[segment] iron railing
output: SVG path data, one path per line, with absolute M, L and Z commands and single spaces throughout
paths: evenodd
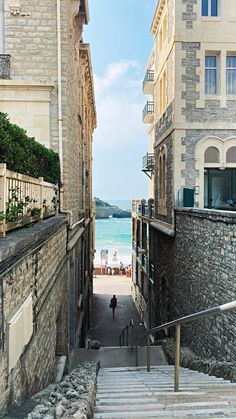
M 147 343 L 147 372 L 150 372 L 151 357 L 150 348 L 150 335 L 162 330 L 170 328 L 175 326 L 175 366 L 174 387 L 174 391 L 177 392 L 179 391 L 180 365 L 180 345 L 181 325 L 189 322 L 197 320 L 204 317 L 208 317 L 225 313 L 236 309 L 236 299 L 234 301 L 215 307 L 186 316 L 177 319 L 159 326 L 150 329 L 144 334 L 135 338 L 136 344 L 135 356 L 136 362 L 136 366 L 138 366 L 138 340 L 146 335 Z
M 10 79 L 10 57 L 12 57 L 8 54 L 0 54 L 0 79 Z
M 147 83 L 149 82 L 153 82 L 154 80 L 154 74 L 155 74 L 153 70 L 147 70 L 147 71 L 144 78 L 143 83 L 143 90 L 144 90 Z
M 130 320 L 129 324 L 124 327 L 119 337 L 119 345 L 120 347 L 125 346 L 125 334 L 126 336 L 126 346 L 129 346 L 129 329 L 134 327 L 134 322 L 133 318 L 130 318 Z M 133 344 L 132 335 L 131 338 L 131 349 L 133 349 Z
M 145 106 L 143 110 L 143 122 L 148 114 L 153 114 L 154 112 L 154 102 L 152 102 L 148 101 Z
M 141 170 L 146 171 L 151 171 L 149 172 L 153 171 L 154 167 L 154 154 L 152 153 L 147 153 L 143 158 L 143 169 Z

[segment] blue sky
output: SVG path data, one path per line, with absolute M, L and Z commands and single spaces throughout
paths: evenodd
M 89 0 L 90 22 L 84 33 L 84 42 L 89 42 L 91 46 L 92 60 L 95 88 L 98 126 L 94 134 L 93 153 L 93 195 L 104 199 L 129 199 L 146 197 L 148 188 L 148 177 L 141 172 L 142 164 L 142 157 L 147 153 L 147 127 L 142 122 L 142 110 L 146 101 L 141 89 L 147 61 L 153 45 L 153 41 L 149 31 L 157 0 Z

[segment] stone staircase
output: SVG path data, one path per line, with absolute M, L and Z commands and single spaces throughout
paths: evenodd
M 185 368 L 181 368 L 180 383 L 180 392 L 174 394 L 174 366 L 160 365 L 161 366 L 151 367 L 151 372 L 147 373 L 145 367 L 131 367 L 101 368 L 98 377 L 96 403 L 94 414 L 94 419 L 114 419 L 121 418 L 126 419 L 141 418 L 145 419 L 149 418 L 167 419 L 175 417 L 182 418 L 188 417 L 193 418 L 236 418 L 236 384 L 231 383 L 222 379 L 196 372 Z

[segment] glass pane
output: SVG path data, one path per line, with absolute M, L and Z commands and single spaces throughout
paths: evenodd
M 227 68 L 236 68 L 236 56 L 227 56 Z
M 219 150 L 215 147 L 209 147 L 205 152 L 205 163 L 219 163 Z
M 208 172 L 206 169 L 204 172 L 204 208 L 208 208 Z
M 216 68 L 216 56 L 206 56 L 205 59 L 205 67 L 208 68 Z
M 205 72 L 205 93 L 208 94 L 216 94 L 217 90 L 216 85 L 216 70 L 210 69 L 206 69 Z
M 218 16 L 218 0 L 211 0 L 211 16 Z
M 202 0 L 202 16 L 208 16 L 208 0 Z
M 226 157 L 226 162 L 229 163 L 236 163 L 236 147 L 231 147 L 231 148 L 227 150 Z
M 219 170 L 210 171 L 210 176 L 211 191 L 210 191 L 212 203 L 212 208 L 221 209 L 230 209 L 230 200 L 232 199 L 231 192 L 231 180 L 230 182 L 231 173 L 230 169 L 221 171 L 218 169 Z
M 236 94 L 236 69 L 232 69 L 232 70 L 227 69 L 227 95 Z

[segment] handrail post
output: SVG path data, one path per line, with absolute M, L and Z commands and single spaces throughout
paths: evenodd
M 138 339 L 136 336 L 135 345 L 135 365 L 138 366 Z
M 122 346 L 121 341 L 121 334 L 119 337 L 119 346 L 121 347 Z
M 43 209 L 44 192 L 44 178 L 42 177 L 39 178 L 40 183 L 40 187 L 39 200 L 39 206 L 41 210 L 40 215 L 40 219 L 43 220 L 43 211 L 44 207 Z
M 5 163 L 1 163 L 0 166 L 0 214 L 2 213 L 3 218 L 6 214 L 6 210 L 7 194 L 8 193 L 7 188 L 7 167 Z M 5 219 L 4 217 L 3 219 L 0 223 L 0 237 L 3 236 L 3 238 L 6 234 L 6 230 Z
M 124 338 L 124 329 L 122 332 L 122 341 L 123 347 L 125 345 Z
M 129 326 L 127 326 L 127 330 L 126 341 L 126 346 L 128 346 L 129 336 Z
M 177 324 L 175 330 L 176 330 L 175 333 L 175 376 L 174 387 L 174 391 L 177 392 L 179 391 L 179 385 L 180 367 L 180 324 Z
M 151 357 L 150 350 L 150 336 L 151 335 L 147 334 L 147 372 L 150 372 L 150 355 Z

